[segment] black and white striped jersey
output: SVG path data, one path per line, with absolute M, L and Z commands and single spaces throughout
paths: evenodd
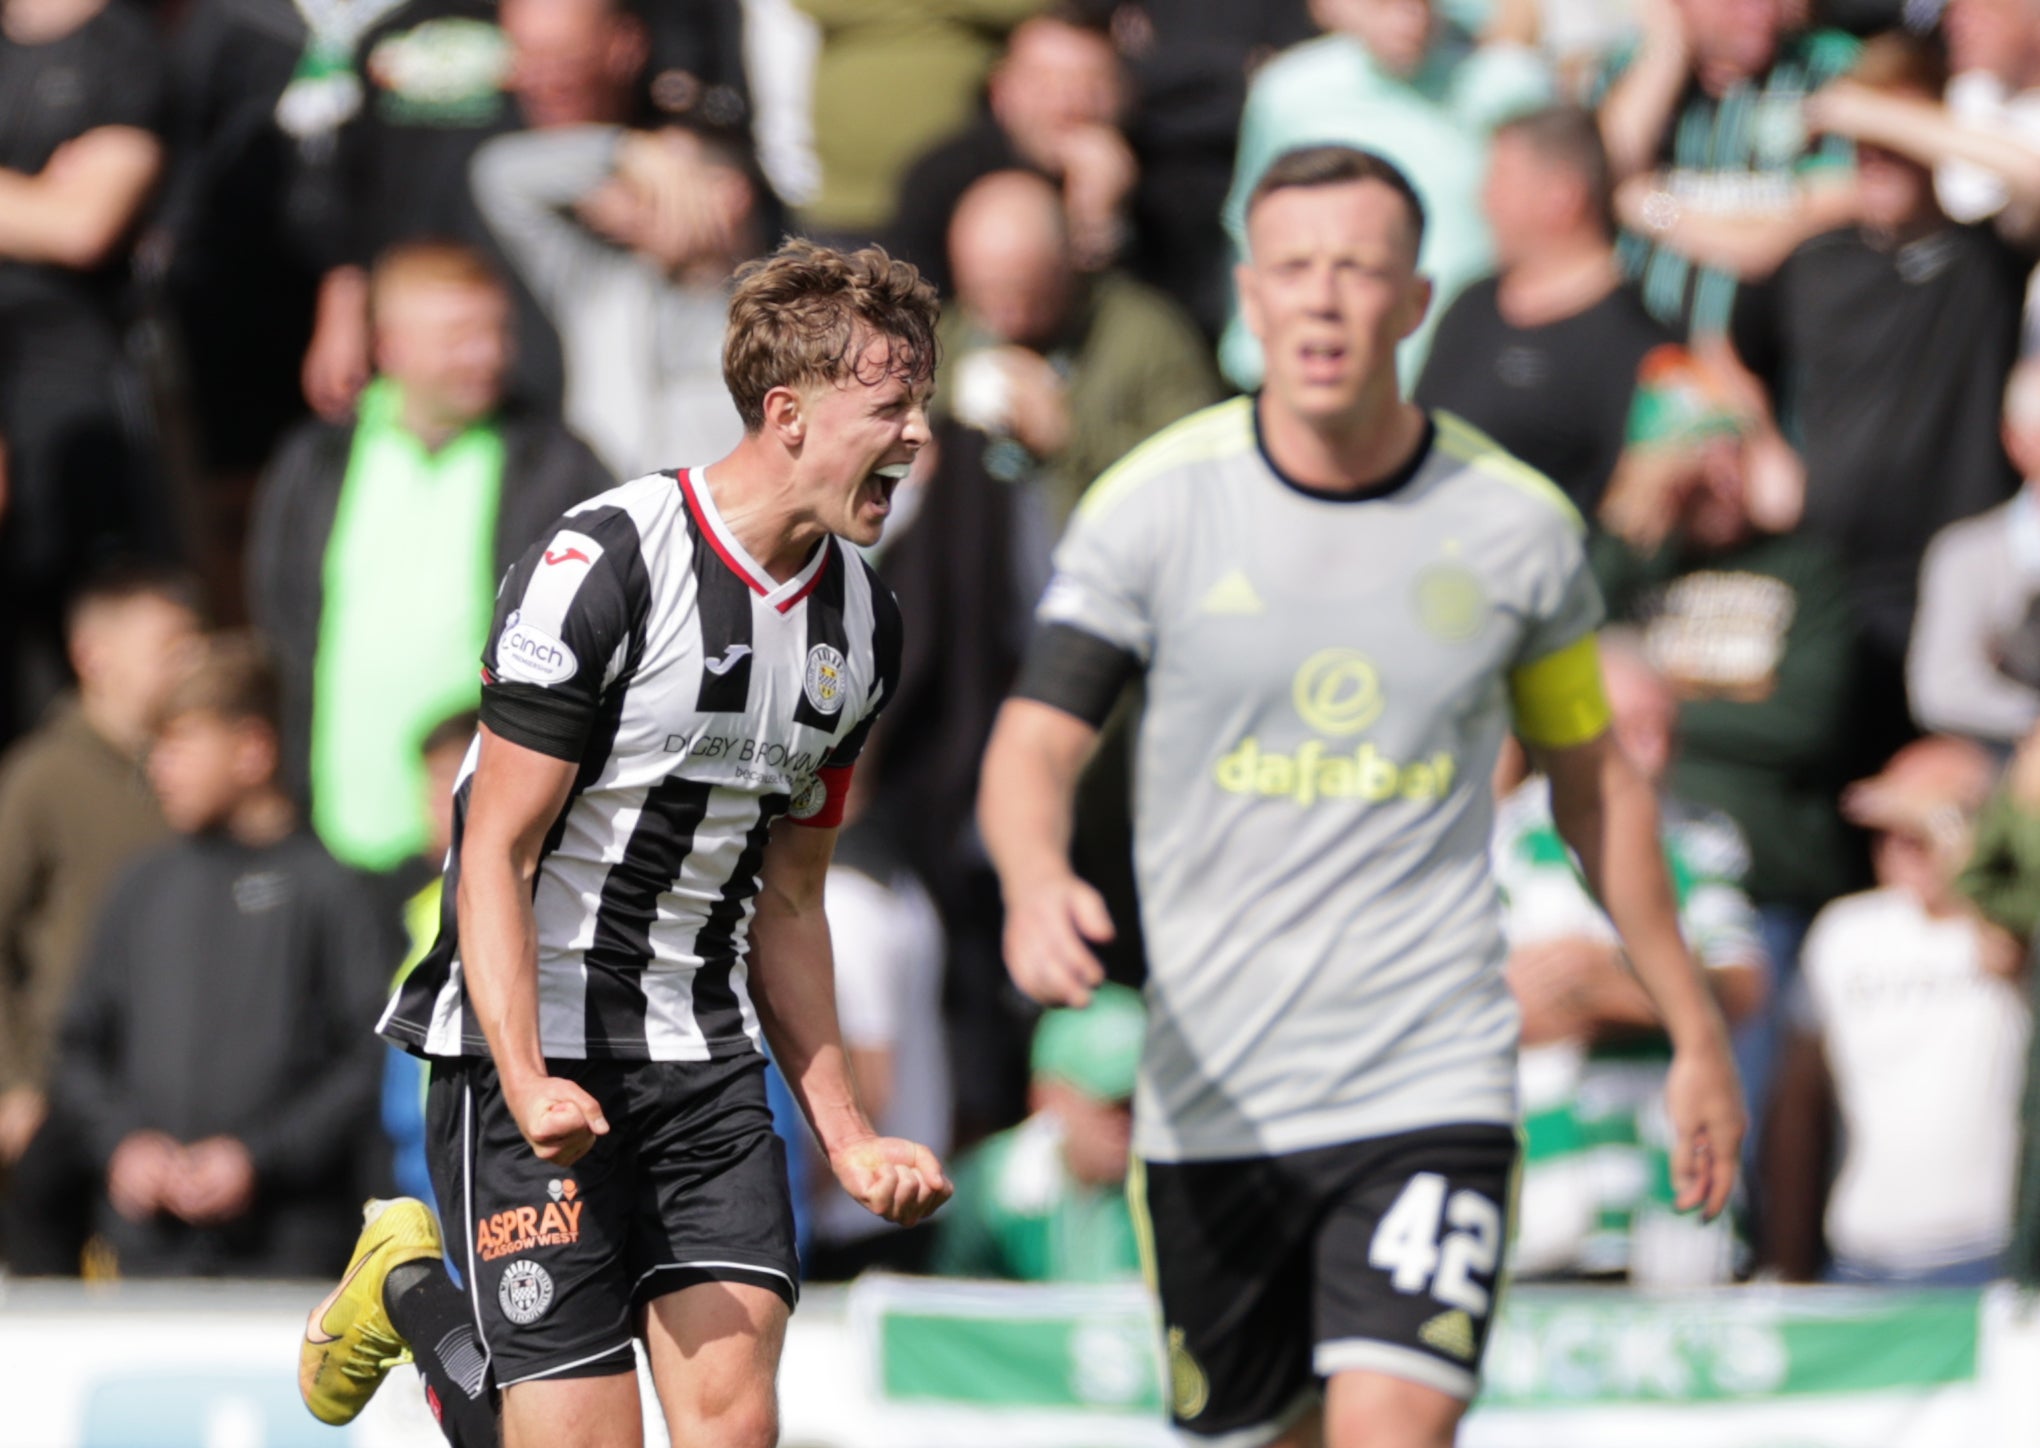
M 495 735 L 580 766 L 569 801 L 548 834 L 534 890 L 541 1044 L 549 1058 L 706 1061 L 761 1049 L 757 1018 L 746 988 L 747 937 L 767 835 L 779 816 L 826 818 L 829 787 L 841 787 L 879 709 L 896 687 L 901 649 L 900 617 L 891 594 L 852 549 L 829 537 L 795 578 L 776 584 L 725 528 L 698 470 L 646 475 L 574 508 L 504 578 L 484 663 L 482 720 Z M 393 997 L 378 1029 L 393 1042 L 429 1056 L 486 1055 L 486 1041 L 464 993 L 455 912 L 461 841 L 478 743 L 461 772 L 439 939 Z

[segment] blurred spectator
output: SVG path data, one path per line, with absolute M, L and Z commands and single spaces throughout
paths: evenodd
M 1938 56 L 1921 50 L 1920 43 L 1884 36 L 1868 42 L 1871 52 L 1889 52 L 1882 81 L 1843 76 L 1809 99 L 1805 112 L 1808 124 L 1832 136 L 1902 155 L 1933 169 L 1937 204 L 1953 190 L 1961 210 L 1945 213 L 1958 224 L 1994 220 L 1999 233 L 2030 248 L 2040 236 L 2040 133 L 2020 127 L 2016 112 L 1970 117 L 1945 104 L 1929 87 L 1945 78 Z M 1908 73 L 1896 61 L 1909 53 L 1916 56 Z M 2040 28 L 2040 16 L 2027 20 L 2028 27 Z
M 1739 279 L 1763 275 L 1778 265 L 1801 241 L 1852 219 L 1847 143 L 1835 137 L 1816 144 L 1800 112 L 1806 98 L 1853 63 L 1857 43 L 1836 31 L 1792 32 L 1785 0 L 1653 0 L 1642 7 L 1643 35 L 1634 54 L 1619 61 L 1600 107 L 1602 129 L 1617 180 L 1617 215 L 1629 232 L 1625 249 L 1653 315 L 1684 332 L 1709 337 L 1728 325 Z
M 749 6 L 742 0 L 652 0 L 631 10 L 641 16 L 647 32 L 646 94 L 654 111 L 663 118 L 701 128 L 741 131 L 751 123 L 749 84 L 745 59 Z
M 788 207 L 805 208 L 819 192 L 822 178 L 813 125 L 814 74 L 821 43 L 821 26 L 791 0 L 742 0 L 745 62 L 753 109 L 751 131 L 761 166 L 775 193 Z
M 1490 28 L 1505 24 L 1523 27 L 1533 34 L 1538 48 L 1555 72 L 1561 94 L 1573 97 L 1589 96 L 1613 59 L 1634 48 L 1639 38 L 1642 6 L 1627 0 L 1497 0 Z
M 1973 851 L 1958 880 L 1957 888 L 1985 917 L 2017 939 L 2030 944 L 2040 933 L 2040 724 L 2027 732 L 1978 819 Z
M 1989 511 L 1947 526 L 1929 543 L 1922 566 L 1919 604 L 1907 657 L 1908 686 L 1914 719 L 1923 729 L 1966 736 L 2008 750 L 2040 719 L 2040 688 L 2007 675 L 2000 665 L 2012 653 L 2040 648 L 2040 615 L 2034 606 L 2040 602 L 2040 362 L 2027 361 L 2014 370 L 2005 390 L 2002 439 L 2007 453 L 2027 482 L 2009 501 Z
M 1424 202 L 1425 222 L 1419 270 L 1434 283 L 1434 302 L 1423 326 L 1403 343 L 1399 358 L 1405 379 L 1419 376 L 1437 320 L 1465 286 L 1490 268 L 1492 240 L 1479 206 L 1490 133 L 1499 122 L 1551 100 L 1550 77 L 1533 51 L 1513 42 L 1476 46 L 1435 12 L 1431 0 L 1313 0 L 1312 13 L 1329 34 L 1286 51 L 1254 76 L 1241 125 L 1233 184 L 1224 211 L 1237 254 L 1244 254 L 1246 201 L 1268 164 L 1285 152 L 1306 144 L 1346 143 L 1380 154 L 1408 174 Z M 1243 388 L 1257 383 L 1262 369 L 1258 346 L 1235 315 L 1221 348 L 1225 374 Z
M 1688 1286 L 1727 1281 L 1734 1266 L 1735 1235 L 1728 1216 L 1709 1223 L 1674 1212 L 1670 1188 L 1672 1132 L 1661 1101 L 1671 1053 L 1654 1007 L 1624 958 L 1617 933 L 1586 888 L 1552 818 L 1547 781 L 1532 776 L 1499 801 L 1493 865 L 1503 895 L 1508 977 L 1523 1017 L 1519 1071 L 1525 1142 L 1512 1270 L 1520 1276 L 1624 1274 L 1639 1286 Z M 1666 795 L 1661 800 L 1663 842 L 1683 933 L 1732 1025 L 1752 1016 L 1767 995 L 1767 967 L 1753 909 L 1741 886 L 1749 858 L 1740 830 L 1723 815 Z M 1677 698 L 1629 640 L 1605 636 L 1601 653 L 1613 731 L 1624 752 L 1653 786 L 1662 789 L 1676 746 Z
M 164 294 L 180 346 L 179 390 L 190 411 L 191 441 L 208 485 L 204 569 L 220 600 L 238 609 L 238 554 L 253 479 L 282 432 L 301 417 L 305 407 L 295 368 L 308 343 L 318 275 L 299 243 L 288 214 L 297 159 L 294 143 L 277 120 L 277 108 L 311 39 L 305 19 L 292 0 L 193 0 L 177 27 L 171 52 L 173 68 L 171 169 L 154 225 L 167 250 Z
M 1805 242 L 1765 282 L 1744 288 L 1734 317 L 1733 350 L 1765 387 L 1751 395 L 1795 427 L 1805 466 L 1802 505 L 1788 498 L 1765 523 L 1788 527 L 1803 512 L 1802 530 L 1832 546 L 1848 568 L 1863 647 L 1855 735 L 1861 750 L 1851 767 L 1867 769 L 1911 733 L 1904 692 L 1904 657 L 1912 625 L 1922 554 L 1936 530 L 2006 499 L 2018 482 L 1998 438 L 2004 385 L 2016 357 L 2025 264 L 1987 226 L 1957 227 L 1940 211 L 1926 166 L 1867 143 L 1858 148 L 1858 220 Z M 1869 44 L 1851 80 L 1870 90 L 1932 99 L 1940 78 L 1931 55 L 1916 43 L 1888 35 Z
M 63 1025 L 54 1079 L 52 1122 L 71 1132 L 105 1177 L 97 1224 L 121 1275 L 315 1276 L 339 1269 L 356 1229 L 355 1179 L 373 1104 L 379 1054 L 372 1032 L 389 945 L 354 881 L 303 829 L 278 783 L 277 685 L 251 637 L 229 635 L 211 641 L 201 662 L 174 688 L 148 766 L 165 819 L 182 837 L 139 860 L 110 897 Z
M 476 201 L 503 248 L 559 331 L 568 370 L 564 417 L 619 477 L 629 478 L 694 459 L 722 456 L 744 431 L 722 377 L 722 346 L 729 282 L 737 266 L 769 245 L 768 194 L 742 141 L 678 127 L 643 133 L 611 127 L 570 127 L 498 137 L 477 152 L 472 172 Z
M 1950 76 L 1942 94 L 1949 114 L 1961 125 L 2008 141 L 2040 146 L 2040 17 L 2030 0 L 1949 0 L 1941 16 Z M 2012 199 L 1998 168 L 1952 157 L 1936 167 L 1936 189 L 1944 210 L 1958 222 L 1980 221 L 1996 214 Z
M 1772 1216 L 1792 1249 L 1784 1258 L 1790 1275 L 1811 1276 L 1822 1219 L 1836 1281 L 1969 1286 L 1996 1277 L 2009 1236 L 2019 1147 L 2018 1108 L 2030 1030 L 2030 1012 L 2018 980 L 2023 950 L 1973 913 L 1953 886 L 1991 780 L 1990 757 L 1975 744 L 1936 736 L 1904 747 L 1878 776 L 1852 787 L 1845 803 L 1851 820 L 1875 832 L 1876 889 L 1837 901 L 1821 913 L 1806 941 L 1800 1023 L 1782 1082 L 1764 1180 L 1778 1201 Z M 1830 1092 L 1840 1128 L 1839 1166 L 1822 1210 L 1822 1116 Z
M 940 918 L 925 887 L 895 844 L 895 832 L 856 800 L 854 818 L 841 835 L 826 881 L 826 909 L 833 946 L 838 1017 L 858 1098 L 882 1135 L 907 1137 L 946 1155 L 951 1129 L 950 1067 L 942 1010 L 945 941 Z M 808 1277 L 824 1281 L 846 1280 L 871 1267 L 914 1272 L 925 1265 L 932 1232 L 902 1232 L 851 1199 L 824 1169 L 809 1174 L 824 1195 L 815 1205 Z
M 2033 956 L 2036 938 L 2040 938 L 2040 725 L 2026 735 L 1977 822 L 1975 845 L 1956 885 L 1962 894 L 1985 918 L 2023 944 L 2027 954 L 2026 987 L 2030 1010 L 2040 989 L 2040 972 L 2034 971 Z M 2034 1036 L 2029 1047 L 2020 1117 L 2021 1150 L 2012 1242 L 2005 1261 L 2009 1274 L 2027 1288 L 2040 1287 L 2040 1036 Z
M 1752 853 L 1744 888 L 1758 907 L 1764 943 L 1780 987 L 1772 1004 L 1736 1033 L 1744 1091 L 1755 1109 L 1766 1100 L 1778 1043 L 1779 1006 L 1794 977 L 1800 941 L 1816 909 L 1855 884 L 1852 849 L 1834 804 L 1851 732 L 1850 698 L 1855 642 L 1845 575 L 1825 544 L 1800 534 L 1762 534 L 1752 523 L 1748 497 L 1766 448 L 1702 374 L 1688 369 L 1686 384 L 1656 386 L 1638 423 L 1639 437 L 1602 511 L 1612 533 L 1594 543 L 1593 560 L 1613 619 L 1641 626 L 1646 656 L 1680 698 L 1678 754 L 1669 784 L 1676 796 L 1725 813 L 1738 823 Z
M 1040 469 L 1051 513 L 1057 528 L 1092 481 L 1127 451 L 1173 421 L 1217 400 L 1221 393 L 1200 334 L 1172 301 L 1115 271 L 1088 277 L 1078 272 L 1060 196 L 1051 182 L 1026 172 L 1008 170 L 973 184 L 958 207 L 948 237 L 957 302 L 945 312 L 940 335 L 945 366 L 936 404 L 969 425 L 1019 446 L 1020 454 L 1008 460 L 988 452 L 988 466 L 1012 482 Z
M 0 629 L 13 633 L 13 676 L 0 679 L 25 721 L 63 685 L 61 602 L 96 560 L 118 553 L 157 556 L 170 537 L 168 508 L 152 483 L 137 379 L 124 361 L 129 241 L 163 170 L 168 76 L 161 42 L 150 20 L 123 0 L 5 0 L 0 6 L 0 427 L 10 451 L 10 495 L 0 527 Z
M 7 1257 L 13 1270 L 25 1274 L 76 1272 L 89 1182 L 63 1132 L 41 1132 L 47 1110 L 48 1074 L 61 1012 L 108 889 L 133 857 L 159 841 L 166 829 L 141 773 L 141 757 L 168 692 L 197 632 L 193 585 L 182 576 L 155 569 L 122 568 L 90 581 L 71 606 L 67 649 L 79 683 L 76 699 L 59 702 L 47 722 L 0 760 L 0 1173 L 10 1178 L 15 1195 L 46 1203 L 76 1202 L 46 1223 L 16 1222 L 15 1199 L 8 1203 Z
M 1674 341 L 1669 331 L 1648 314 L 1634 288 L 1624 282 L 1611 235 L 1609 169 L 1592 116 L 1573 107 L 1553 107 L 1506 121 L 1495 131 L 1482 207 L 1494 234 L 1498 274 L 1474 283 L 1444 312 L 1415 394 L 1422 406 L 1446 408 L 1464 418 L 1559 485 L 1582 513 L 1592 518 L 1626 444 L 1645 360 Z
M 1060 185 L 1075 259 L 1083 270 L 1097 270 L 1110 263 L 1121 249 L 1127 205 L 1139 168 L 1120 127 L 1128 100 L 1128 85 L 1109 32 L 1076 8 L 1057 8 L 1021 22 L 987 82 L 987 109 L 972 125 L 920 156 L 904 174 L 890 249 L 916 266 L 947 297 L 953 290 L 947 248 L 950 223 L 965 192 L 979 179 L 998 171 L 1028 168 Z
M 330 142 L 331 163 L 314 169 L 318 184 L 304 227 L 321 241 L 323 268 L 312 340 L 302 367 L 305 394 L 315 411 L 335 422 L 345 417 L 371 373 L 367 267 L 392 244 L 430 238 L 492 247 L 466 184 L 470 159 L 480 142 L 511 129 L 622 123 L 630 119 L 646 54 L 645 26 L 617 0 L 453 0 L 409 0 L 376 20 L 354 47 L 354 107 Z M 534 302 L 519 288 L 516 395 L 545 409 L 557 406 L 562 386 L 558 343 Z
M 982 1143 L 956 1163 L 956 1196 L 940 1216 L 935 1269 L 943 1275 L 1045 1282 L 1098 1282 L 1135 1278 L 1141 1269 L 1127 1196 L 1133 1088 L 1146 1028 L 1145 1006 L 1137 991 L 1107 983 L 1096 990 L 1089 1007 L 1047 1011 L 1036 1030 L 1031 1056 L 1030 1116 L 1021 1124 Z
M 310 421 L 285 441 L 262 484 L 249 548 L 250 614 L 277 644 L 284 683 L 283 779 L 294 797 L 310 796 L 311 822 L 335 857 L 358 868 L 387 872 L 417 857 L 426 840 L 416 803 L 422 786 L 419 741 L 436 722 L 479 701 L 478 661 L 492 614 L 496 582 L 545 526 L 572 504 L 611 484 L 589 450 L 554 422 L 499 411 L 508 346 L 508 302 L 499 280 L 476 252 L 447 244 L 415 243 L 394 248 L 376 267 L 372 299 L 380 377 L 363 393 L 357 421 L 340 425 Z
M 1043 0 L 797 0 L 800 9 L 820 24 L 820 46 L 813 73 L 812 132 L 820 173 L 819 189 L 802 213 L 803 224 L 819 240 L 850 245 L 883 236 L 894 222 L 903 172 L 930 146 L 968 124 L 984 78 L 1007 32 L 1043 5 Z
M 1114 34 L 1129 65 L 1136 97 L 1124 121 L 1139 167 L 1133 202 L 1133 249 L 1122 264 L 1184 305 L 1208 338 L 1218 338 L 1231 302 L 1231 245 L 1220 217 L 1234 168 L 1235 151 L 1250 74 L 1271 56 L 1316 34 L 1305 0 L 1267 0 L 1248 6 L 1229 0 L 1146 0 L 1114 10 Z
M 437 941 L 442 921 L 444 863 L 452 842 L 456 784 L 479 725 L 479 712 L 468 709 L 442 720 L 425 735 L 419 750 L 424 767 L 423 816 L 427 824 L 427 837 L 421 856 L 431 872 L 425 884 L 405 903 L 403 914 L 406 953 L 391 984 L 400 984 Z M 392 1174 L 400 1194 L 435 1202 L 426 1159 L 424 1107 L 429 1063 L 392 1045 L 385 1045 L 381 1119 L 392 1150 Z
M 1010 986 L 1002 957 L 999 888 L 976 834 L 973 813 L 981 759 L 994 716 L 1015 677 L 1035 604 L 1049 577 L 1050 532 L 1038 497 L 991 475 L 985 461 L 994 440 L 951 419 L 938 422 L 909 479 L 897 491 L 876 566 L 908 619 L 899 685 L 878 726 L 862 772 L 890 816 L 914 823 L 897 841 L 938 902 L 948 942 L 946 1005 L 953 1061 L 969 1065 L 953 1077 L 958 1140 L 971 1141 L 1012 1124 L 1025 1110 L 1031 1013 Z

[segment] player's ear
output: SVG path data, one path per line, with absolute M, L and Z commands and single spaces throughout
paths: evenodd
M 1404 298 L 1405 315 L 1399 321 L 1398 338 L 1407 338 L 1420 327 L 1429 311 L 1434 295 L 1434 287 L 1430 278 L 1420 275 L 1413 278 L 1409 289 Z
M 1242 321 L 1251 335 L 1258 340 L 1264 340 L 1263 315 L 1254 272 L 1249 261 L 1243 260 L 1234 266 L 1235 287 Z
M 769 389 L 763 400 L 763 430 L 775 436 L 780 443 L 790 451 L 797 450 L 804 441 L 808 422 L 808 412 L 805 396 L 795 388 L 782 385 Z

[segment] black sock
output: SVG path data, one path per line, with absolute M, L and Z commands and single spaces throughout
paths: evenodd
M 410 1345 L 432 1411 L 452 1448 L 498 1448 L 497 1398 L 466 1296 L 454 1285 L 442 1262 L 434 1260 L 407 1263 L 391 1271 L 384 1288 L 384 1304 L 396 1329 Z

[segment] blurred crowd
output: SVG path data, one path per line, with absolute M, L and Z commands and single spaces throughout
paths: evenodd
M 897 1233 L 838 1198 L 789 1118 L 812 1274 L 836 1280 L 873 1266 L 1043 1280 L 1107 1280 L 1139 1270 L 1122 1184 L 1143 1011 L 1132 988 L 1037 1019 L 1001 969 L 998 889 L 971 824 L 979 757 L 1065 521 L 1090 482 L 1141 440 L 1259 376 L 1230 284 L 1245 199 L 1268 162 L 1298 144 L 1339 140 L 1387 155 L 1422 194 L 1435 307 L 1398 359 L 1417 399 L 1460 415 L 1553 479 L 1586 518 L 1611 621 L 1603 649 L 1618 735 L 1659 789 L 1683 924 L 1736 1036 L 1756 1131 L 1734 1219 L 1707 1226 L 1669 1211 L 1662 1032 L 1519 758 L 1497 776 L 1496 871 L 1522 1031 L 1526 1143 L 1518 1275 L 1678 1285 L 1753 1277 L 1957 1283 L 2040 1274 L 2040 1088 L 2030 1024 L 2040 860 L 2040 318 L 2027 299 L 2040 244 L 2040 0 L 166 0 L 0 0 L 0 1081 L 0 1228 L 14 1273 L 326 1275 L 344 1261 L 360 1196 L 423 1182 L 418 1068 L 370 1033 L 390 981 L 430 943 L 452 775 L 470 742 L 495 581 L 558 512 L 624 478 L 719 456 L 741 432 L 719 372 L 729 278 L 786 234 L 885 247 L 917 264 L 945 297 L 935 431 L 873 556 L 909 621 L 902 685 L 875 738 L 828 890 L 843 1028 L 861 1092 L 883 1130 L 957 1150 L 958 1197 L 935 1226 Z M 1141 983 L 1126 804 L 1130 701 L 1086 781 L 1077 856 L 1122 923 L 1111 973 Z

